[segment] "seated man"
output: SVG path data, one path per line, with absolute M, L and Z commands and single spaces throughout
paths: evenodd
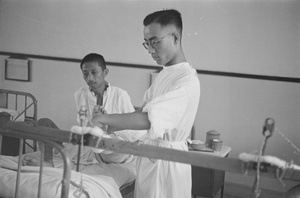
M 117 87 L 111 86 L 105 79 L 109 71 L 106 67 L 104 57 L 98 54 L 92 53 L 85 56 L 82 60 L 80 66 L 84 79 L 88 86 L 81 88 L 75 92 L 75 98 L 77 109 L 79 112 L 83 106 L 86 111 L 86 117 L 88 121 L 85 125 L 90 126 L 94 126 L 94 124 L 90 122 L 94 110 L 99 110 L 106 113 L 127 113 L 134 112 L 134 108 L 127 92 Z M 133 156 L 125 154 L 111 153 L 105 154 L 105 152 L 97 154 L 93 152 L 93 149 L 89 147 L 84 147 L 81 153 L 81 161 L 88 163 L 98 162 L 111 163 L 125 163 L 132 160 Z M 118 138 L 127 141 L 136 141 L 146 134 L 146 131 L 121 130 L 123 131 L 116 131 L 110 134 L 109 135 L 113 138 Z M 59 156 L 57 152 L 53 152 L 53 148 L 51 146 L 45 145 L 45 150 L 44 165 L 49 166 L 55 166 L 52 155 Z M 71 144 L 64 144 L 66 150 L 72 160 L 77 159 L 78 147 Z M 39 165 L 39 161 L 30 155 L 26 155 L 23 160 L 23 165 Z M 50 119 L 44 118 L 38 121 L 38 125 L 43 126 L 58 128 Z M 109 133 L 112 129 L 106 127 L 98 124 L 98 126 Z M 79 124 L 82 124 L 78 115 L 77 120 Z

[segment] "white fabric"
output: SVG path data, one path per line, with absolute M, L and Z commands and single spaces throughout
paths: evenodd
M 291 169 L 300 170 L 300 166 L 297 165 L 286 161 L 274 156 L 265 155 L 261 156 L 255 155 L 256 154 L 246 153 L 240 153 L 239 155 L 239 159 L 244 162 L 256 162 L 260 161 L 262 163 L 266 163 L 271 164 L 278 167 L 282 169 L 291 168 Z
M 72 126 L 71 128 L 71 132 L 78 134 L 90 134 L 94 136 L 96 136 L 102 138 L 104 134 L 103 130 L 100 128 L 96 126 L 94 127 L 86 127 L 76 126 Z
M 130 158 L 126 158 L 126 163 L 108 163 L 110 164 L 103 163 L 99 163 L 95 161 L 94 154 L 90 148 L 91 147 L 83 147 L 81 154 L 79 170 L 80 172 L 91 175 L 104 175 L 108 176 L 113 177 L 113 180 L 117 183 L 118 187 L 120 187 L 134 180 L 136 176 L 136 158 L 132 157 Z M 65 149 L 72 160 L 72 170 L 76 171 L 77 165 L 76 167 L 77 159 L 77 152 L 78 146 L 74 146 L 68 145 Z M 53 159 L 54 165 L 55 163 L 55 168 L 62 169 L 64 168 L 63 164 L 63 160 L 60 154 L 54 152 Z M 29 156 L 39 161 L 41 155 L 40 151 L 29 153 L 23 156 Z M 4 161 L 8 161 L 5 159 L 13 159 L 13 161 L 17 162 L 17 158 L 9 156 L 0 156 L 0 166 L 3 165 Z M 3 167 L 8 167 L 7 165 Z M 0 180 L 2 180 L 1 176 Z M 6 158 L 10 157 L 12 158 Z
M 148 116 L 151 123 L 151 127 L 148 132 L 148 138 L 143 143 L 163 147 L 184 150 L 188 150 L 187 146 L 185 142 L 189 135 L 196 115 L 200 96 L 200 83 L 195 69 L 187 63 L 181 63 L 172 66 L 166 67 L 158 74 L 150 88 L 146 92 L 144 96 L 145 105 L 142 111 L 148 112 Z M 156 160 L 140 157 L 137 162 L 138 173 L 135 185 L 135 197 L 138 198 L 144 197 L 151 198 L 187 198 L 191 196 L 191 166 L 187 164 L 177 163 L 168 161 Z
M 91 127 L 87 126 L 87 127 L 76 126 L 72 126 L 71 128 L 71 132 L 73 133 L 82 134 L 90 134 L 98 138 L 98 140 L 96 146 L 97 148 L 99 143 L 99 142 L 102 138 L 103 137 L 110 138 L 112 137 L 108 135 L 104 135 L 104 133 L 102 129 L 96 126 L 95 127 Z M 102 153 L 107 154 L 114 153 L 111 151 L 107 151 L 102 149 L 96 148 L 92 148 L 92 150 L 96 153 Z
M 85 191 L 82 195 L 82 197 L 97 198 L 120 198 L 122 197 L 120 193 L 118 184 L 114 180 L 112 177 L 112 173 L 109 172 L 109 168 L 101 172 L 95 173 L 95 171 L 93 175 L 82 174 L 78 172 L 72 171 L 70 183 L 69 198 L 79 198 L 75 196 L 77 188 L 81 181 L 82 176 L 83 184 L 82 182 Z M 16 183 L 16 177 L 17 157 L 5 156 L 0 156 L 0 166 L 6 168 L 0 168 L 0 184 L 1 188 L 0 193 L 0 197 L 14 197 L 14 191 Z M 43 198 L 61 198 L 62 178 L 62 169 L 52 168 L 48 167 L 44 167 L 43 175 L 42 188 L 42 194 L 41 194 Z M 20 184 L 19 193 L 22 198 L 28 198 L 37 197 L 38 187 L 39 171 L 39 167 L 27 166 L 23 166 L 21 170 Z M 124 171 L 126 169 L 116 169 L 119 173 Z

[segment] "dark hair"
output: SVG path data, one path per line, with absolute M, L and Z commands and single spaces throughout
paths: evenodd
M 84 64 L 88 62 L 97 62 L 100 67 L 104 70 L 106 69 L 106 63 L 104 57 L 102 55 L 95 53 L 91 53 L 87 55 L 81 60 L 80 66 L 81 70 L 83 65 Z
M 162 26 L 173 25 L 179 30 L 180 34 L 182 34 L 183 25 L 182 22 L 182 18 L 180 12 L 174 9 L 167 9 L 165 10 L 157 11 L 150 14 L 146 16 L 143 22 L 143 25 L 146 26 L 152 23 L 158 23 Z

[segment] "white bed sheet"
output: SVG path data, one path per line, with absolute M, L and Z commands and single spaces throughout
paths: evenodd
M 95 164 L 83 167 L 82 173 L 72 171 L 71 174 L 69 197 L 76 197 L 74 194 L 77 189 L 76 185 L 80 183 L 82 176 L 84 189 L 89 194 L 82 197 L 86 197 L 117 198 L 122 197 L 119 190 L 121 186 L 134 180 L 136 172 L 135 171 L 135 160 L 131 163 L 123 164 Z M 0 184 L 1 188 L 0 193 L 0 197 L 14 197 L 14 192 L 16 180 L 16 173 L 18 157 L 6 156 L 0 156 Z M 61 182 L 63 173 L 61 168 L 56 168 L 44 167 L 42 187 L 42 198 L 53 198 L 60 197 L 61 191 Z M 37 197 L 39 173 L 39 167 L 29 166 L 23 166 L 22 169 L 20 191 L 21 198 L 28 198 Z
M 88 158 L 95 155 L 91 148 L 84 146 L 81 152 L 81 157 L 80 161 L 81 165 L 79 167 L 80 172 L 90 175 L 104 175 L 113 178 L 117 185 L 120 187 L 133 181 L 136 177 L 136 157 L 131 157 L 127 159 L 125 163 L 112 163 L 108 164 L 104 163 L 98 163 L 96 159 L 93 157 L 91 162 Z M 77 151 L 78 147 L 70 144 L 65 144 L 68 145 L 66 148 L 71 148 L 71 151 L 66 151 L 71 160 L 72 164 L 72 170 L 76 171 L 77 165 L 76 167 L 77 159 Z M 54 166 L 57 168 L 63 169 L 63 160 L 60 154 L 53 152 L 53 158 Z M 40 151 L 29 153 L 24 155 L 30 156 L 39 161 L 40 159 Z M 17 159 L 14 160 L 17 161 Z

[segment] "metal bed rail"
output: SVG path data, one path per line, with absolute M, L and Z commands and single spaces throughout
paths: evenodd
M 89 135 L 83 138 L 83 144 L 93 147 L 97 146 L 99 148 L 115 152 L 129 154 L 151 158 L 183 163 L 190 164 L 195 166 L 207 168 L 245 175 L 248 176 L 256 176 L 257 171 L 253 169 L 254 162 L 244 162 L 239 159 L 229 158 L 225 158 L 203 154 L 199 152 L 184 151 L 147 145 L 137 142 L 128 142 L 116 139 L 102 137 L 100 140 L 95 136 Z M 6 125 L 6 130 L 0 129 L 0 134 L 9 134 L 14 137 L 19 137 L 21 133 L 21 138 L 27 138 L 36 137 L 36 139 L 47 140 L 57 142 L 57 141 L 77 144 L 81 144 L 81 135 L 75 134 L 69 131 L 37 126 L 32 126 L 27 124 L 15 122 L 8 122 Z M 295 164 L 291 164 L 283 169 L 275 165 L 269 164 L 266 171 L 260 172 L 260 177 L 269 178 L 274 180 L 278 180 L 278 175 L 280 175 L 280 181 L 288 180 L 298 182 L 300 182 L 300 167 Z M 300 185 L 296 186 L 296 190 L 300 190 Z
M 234 173 L 243 174 L 247 173 L 248 176 L 256 176 L 256 170 L 249 169 L 248 164 L 238 159 L 230 158 L 223 158 L 216 156 L 207 155 L 199 152 L 185 151 L 153 146 L 137 142 L 129 142 L 111 138 L 102 137 L 99 142 L 96 136 L 89 135 L 84 138 L 83 143 L 91 147 L 96 147 L 107 150 L 119 153 L 132 154 L 132 155 L 158 159 L 189 164 L 200 167 L 209 168 L 217 170 L 221 170 Z M 47 127 L 27 125 L 23 123 L 13 122 L 8 122 L 6 126 L 6 132 L 3 134 L 9 133 L 16 138 L 18 133 L 23 133 L 30 137 L 31 135 L 57 142 L 57 141 L 75 144 L 80 144 L 81 139 L 81 135 L 76 134 L 69 131 L 56 129 Z M 300 170 L 291 168 L 287 168 L 282 176 L 281 180 L 288 180 L 300 182 Z M 274 166 L 269 166 L 267 172 L 260 173 L 262 177 L 277 179 L 277 175 L 276 171 L 278 167 Z
M 15 110 L 18 112 L 18 115 L 12 119 L 15 121 L 22 116 L 24 116 L 24 122 L 28 123 L 29 124 L 35 124 L 37 120 L 37 101 L 35 97 L 31 94 L 26 92 L 9 90 L 4 89 L 0 89 L 0 107 L 3 108 Z M 36 141 L 33 141 L 32 144 L 28 143 L 25 139 L 23 145 L 22 143 L 23 149 L 24 154 L 25 150 L 26 146 L 27 146 L 35 151 L 37 150 L 37 146 Z
M 40 135 L 30 134 L 18 131 L 10 131 L 6 129 L 6 124 L 2 123 L 0 127 L 0 135 L 2 135 L 19 138 L 19 153 L 17 171 L 16 185 L 15 190 L 15 194 L 14 198 L 19 198 L 20 196 L 19 190 L 20 188 L 20 178 L 22 177 L 21 170 L 22 165 L 23 149 L 24 139 L 31 139 L 37 141 L 43 142 L 41 150 L 46 150 L 42 147 L 46 144 L 50 145 L 59 151 L 62 156 L 64 164 L 62 180 L 61 183 L 62 183 L 61 194 L 61 198 L 68 198 L 69 196 L 69 190 L 71 174 L 71 161 L 64 150 L 63 151 L 63 146 Z M 40 198 L 42 197 L 42 184 L 44 153 L 45 152 L 41 152 L 39 175 L 38 188 L 37 197 Z M 1 148 L 1 143 L 0 146 Z
M 10 90 L 0 89 L 1 102 L 0 105 L 1 107 L 9 109 L 9 108 L 13 109 L 17 111 L 21 109 L 22 107 L 22 110 L 17 117 L 13 119 L 16 120 L 22 115 L 24 115 L 25 121 L 26 122 L 33 122 L 37 120 L 37 101 L 35 97 L 32 94 L 24 92 Z

